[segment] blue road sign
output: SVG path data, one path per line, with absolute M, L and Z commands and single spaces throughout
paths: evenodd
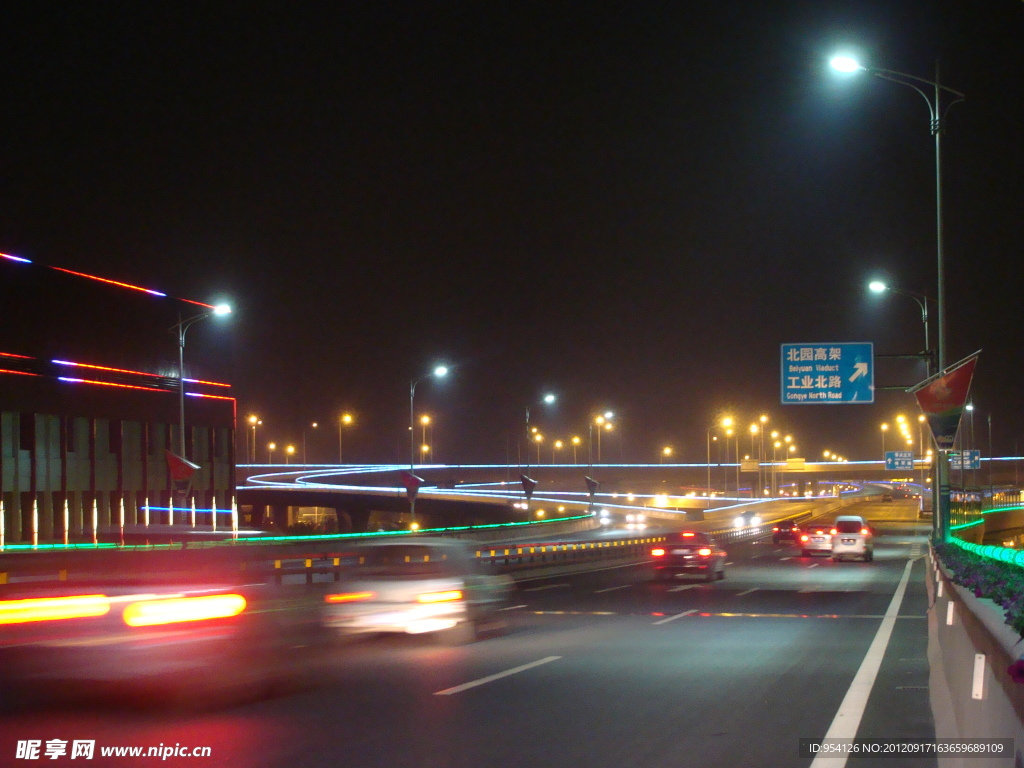
M 957 470 L 975 470 L 980 469 L 980 450 L 969 450 L 967 451 L 950 451 L 948 455 L 950 464 L 950 469 Z
M 869 342 L 821 343 L 781 344 L 781 404 L 793 404 L 869 404 L 874 402 L 873 365 L 873 344 Z
M 889 451 L 885 453 L 886 470 L 914 470 L 914 455 L 912 451 Z

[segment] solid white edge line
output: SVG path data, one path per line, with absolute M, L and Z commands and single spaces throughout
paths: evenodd
M 826 734 L 824 739 L 851 739 L 855 738 L 871 692 L 886 651 L 904 596 L 914 560 L 908 560 L 901 579 L 872 642 Z M 811 763 L 811 768 L 844 768 L 848 757 L 846 753 L 831 754 L 818 754 Z
M 669 617 L 653 622 L 652 625 L 659 625 L 664 624 L 679 618 L 687 616 L 693 614 L 697 612 L 696 608 L 685 611 L 685 612 Z
M 506 611 L 529 607 L 527 604 L 520 604 L 518 605 L 509 606 L 498 609 L 498 611 Z
M 759 588 L 755 587 L 736 594 L 737 597 L 746 595 L 759 590 Z
M 633 584 L 627 584 L 603 589 L 594 591 L 594 594 L 598 594 L 617 590 L 634 586 Z
M 560 656 L 550 656 L 539 660 L 472 681 L 456 686 L 435 692 L 434 695 L 449 695 L 461 692 L 536 667 L 563 658 Z

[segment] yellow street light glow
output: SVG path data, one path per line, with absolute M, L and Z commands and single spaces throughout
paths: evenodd
M 662 449 L 662 454 L 667 457 L 672 455 L 673 452 L 671 447 L 667 446 Z
M 896 417 L 896 421 L 901 424 L 905 422 L 906 420 L 905 416 L 903 415 L 897 415 Z
M 562 440 L 556 440 L 554 444 L 555 449 L 562 449 L 564 444 Z
M 285 450 L 290 455 L 294 454 L 296 449 L 294 445 L 288 445 Z
M 257 416 L 255 415 L 250 415 L 247 420 L 249 424 L 253 424 L 253 425 L 257 424 L 259 420 Z
M 425 444 L 423 444 L 420 449 L 423 454 L 427 453 L 431 450 L 430 449 L 429 445 Z
M 611 431 L 614 427 L 614 426 L 611 422 L 607 422 L 604 426 L 605 431 Z
M 881 431 L 886 431 L 889 429 L 889 425 L 886 423 L 882 423 L 880 426 Z
M 428 415 L 423 415 L 420 420 L 421 425 L 426 426 L 430 424 L 431 422 L 431 417 Z
M 409 527 L 410 530 L 415 531 L 419 530 L 420 526 L 418 522 L 412 522 Z
M 767 423 L 769 419 L 767 415 L 762 415 L 759 417 L 759 421 L 763 424 Z
M 923 414 L 918 416 L 918 421 L 923 423 L 924 422 L 926 421 L 926 418 Z
M 792 436 L 790 435 L 786 435 L 784 438 L 784 442 L 789 443 L 792 441 Z
M 352 423 L 354 417 L 349 413 L 344 413 L 341 417 L 341 422 L 346 425 Z
M 543 435 L 539 433 L 535 434 L 534 439 L 537 443 L 539 443 L 543 442 Z
M 272 451 L 277 449 L 276 448 L 276 443 L 272 442 L 271 441 L 268 445 L 268 449 Z
M 544 517 L 545 513 L 545 510 L 541 509 L 537 509 L 536 514 L 537 518 Z
M 826 449 L 823 453 L 823 454 L 825 458 L 829 458 L 831 453 L 830 451 Z
M 750 425 L 749 430 L 751 434 L 757 434 L 759 430 L 759 426 L 755 423 Z
M 605 420 L 604 416 L 598 415 L 594 420 L 596 424 L 602 424 L 606 421 Z
M 789 451 L 791 452 L 795 452 L 797 447 L 796 446 L 795 444 L 791 444 L 789 447 Z
M 726 430 L 726 435 L 728 436 L 732 436 L 733 434 L 733 430 L 730 428 Z
M 312 422 L 311 425 L 312 428 L 317 428 L 318 426 L 318 422 Z
M 721 419 L 721 426 L 726 428 L 731 427 L 733 423 L 733 419 L 728 416 Z
M 779 433 L 776 429 L 770 433 L 770 435 L 773 440 L 778 438 L 779 437 Z
M 781 447 L 782 443 L 779 441 L 775 441 L 774 446 L 776 448 L 777 448 Z
M 578 436 L 573 436 L 572 439 L 572 443 L 577 446 L 581 444 L 581 438 Z

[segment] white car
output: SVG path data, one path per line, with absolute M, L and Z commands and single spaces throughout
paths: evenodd
M 828 527 L 824 525 L 809 525 L 804 527 L 804 531 L 799 538 L 799 543 L 801 547 L 801 555 L 807 557 L 817 554 L 832 554 L 832 536 Z
M 850 515 L 837 517 L 831 532 L 832 545 L 831 554 L 833 561 L 838 561 L 848 557 L 853 558 L 860 558 L 867 562 L 873 561 L 873 531 L 863 517 Z

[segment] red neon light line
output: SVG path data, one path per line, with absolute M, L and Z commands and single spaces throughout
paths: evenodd
M 39 376 L 39 374 L 28 372 L 20 371 L 5 369 L 0 369 L 0 373 L 18 374 L 22 375 L 35 376 Z
M 110 284 L 135 290 L 162 297 L 166 297 L 166 294 L 150 289 L 122 282 L 104 278 L 59 267 L 53 266 L 52 269 L 66 273 Z
M 59 380 L 77 383 L 83 383 L 106 386 L 158 392 L 168 392 L 170 391 L 157 388 L 122 384 L 82 379 L 66 377 L 58 377 Z
M 0 357 L 6 357 L 29 360 L 34 359 L 33 357 L 22 355 L 17 354 L 0 352 Z
M 54 363 L 60 365 L 66 365 L 91 369 L 132 374 L 151 377 L 162 378 L 170 378 L 158 374 L 118 368 L 60 360 L 53 360 Z M 186 381 L 208 385 L 226 387 L 231 387 L 230 384 L 209 381 L 186 379 Z
M 236 398 L 232 397 L 220 396 L 206 394 L 196 393 L 186 393 L 188 396 L 205 398 L 225 400 L 234 402 Z

